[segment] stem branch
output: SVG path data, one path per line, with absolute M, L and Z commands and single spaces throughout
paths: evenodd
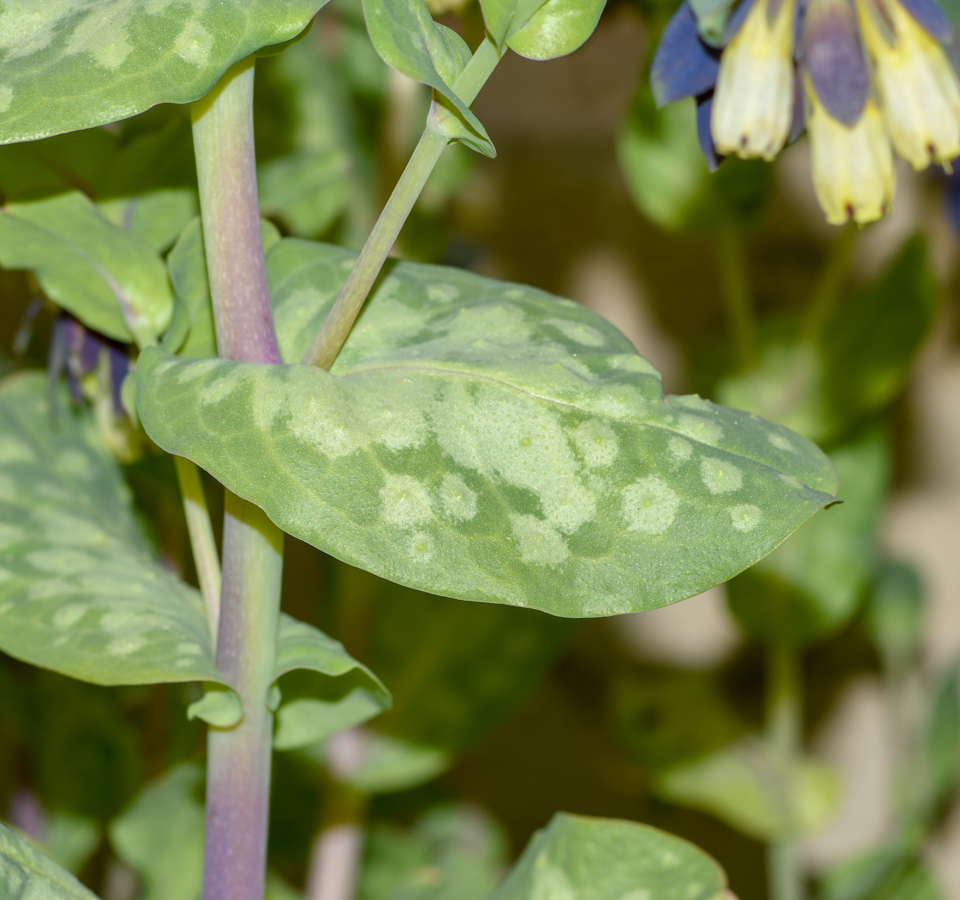
M 437 104 L 433 101 L 424 132 L 338 296 L 319 333 L 303 359 L 303 363 L 329 370 L 347 337 L 402 228 L 450 139 L 435 123 Z M 468 106 L 472 103 L 499 61 L 500 56 L 490 39 L 486 37 L 453 86 L 454 91 Z
M 753 304 L 748 275 L 748 267 L 743 239 L 739 226 L 734 220 L 728 219 L 722 225 L 719 231 L 720 240 L 717 249 L 717 257 L 720 275 L 721 291 L 735 347 L 739 369 L 746 370 L 753 368 L 757 362 L 757 345 L 753 314 Z

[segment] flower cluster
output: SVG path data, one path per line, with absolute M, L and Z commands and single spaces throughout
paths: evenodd
M 726 155 L 770 159 L 806 128 L 810 139 L 814 190 L 830 224 L 841 224 L 851 218 L 861 224 L 880 218 L 889 208 L 895 189 L 893 150 L 919 171 L 934 163 L 947 167 L 960 153 L 960 81 L 945 48 L 952 40 L 952 27 L 936 0 L 740 0 L 721 5 L 685 0 L 665 30 L 651 73 L 652 88 L 660 105 L 691 96 L 697 98 L 699 140 L 712 169 Z

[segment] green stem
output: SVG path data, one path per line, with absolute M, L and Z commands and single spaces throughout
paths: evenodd
M 427 125 L 421 138 L 371 233 L 323 326 L 304 358 L 303 363 L 329 370 L 347 337 L 402 228 L 450 139 L 438 125 L 439 105 L 434 101 L 428 116 Z M 452 88 L 470 106 L 501 58 L 488 37 L 480 46 Z
M 767 852 L 769 892 L 770 900 L 803 900 L 805 892 L 803 874 L 794 827 L 796 815 L 795 802 L 797 791 L 795 781 L 800 763 L 802 736 L 802 705 L 800 669 L 796 650 L 779 642 L 768 650 L 768 668 L 767 736 L 776 769 L 776 782 L 779 788 L 782 819 L 788 824 L 788 833 L 768 845 Z
M 821 271 L 800 330 L 800 338 L 802 342 L 813 343 L 817 340 L 834 309 L 849 268 L 850 257 L 858 228 L 852 223 L 847 223 L 831 244 L 826 262 Z
M 283 535 L 259 508 L 227 491 L 225 501 L 222 585 L 216 661 L 226 681 L 236 690 L 243 704 L 243 719 L 233 729 L 209 729 L 203 900 L 263 900 L 265 880 L 273 716 L 266 703 L 274 672 L 282 574 Z M 252 58 L 235 65 L 208 95 L 191 106 L 205 248 L 219 352 L 223 358 L 264 363 L 281 363 L 272 317 L 261 235 L 257 193 L 252 114 L 254 63 Z
M 202 595 L 206 606 L 211 637 L 215 648 L 219 622 L 221 583 L 221 569 L 210 517 L 197 465 L 181 456 L 174 456 L 175 463 L 192 550 Z
M 721 292 L 735 347 L 738 365 L 743 371 L 752 368 L 757 364 L 757 344 L 753 314 L 753 300 L 749 283 L 747 258 L 740 226 L 731 218 L 727 218 L 719 230 L 719 242 L 717 248 L 717 257 L 721 286 Z

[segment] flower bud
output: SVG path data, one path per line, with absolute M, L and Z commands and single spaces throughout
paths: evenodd
M 831 117 L 820 101 L 808 77 L 805 83 L 809 107 L 807 125 L 811 148 L 812 174 L 815 193 L 829 223 L 839 225 L 851 218 L 860 225 L 880 218 L 888 211 L 895 188 L 892 150 L 885 130 L 880 112 L 874 100 L 869 98 L 859 119 L 851 128 Z
M 753 0 L 753 5 L 739 30 L 723 51 L 713 103 L 711 129 L 717 151 L 722 155 L 736 154 L 744 158 L 761 157 L 771 161 L 785 144 L 791 124 L 794 88 L 793 43 L 795 0 Z

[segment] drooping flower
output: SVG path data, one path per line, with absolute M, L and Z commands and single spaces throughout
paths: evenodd
M 960 82 L 944 48 L 952 39 L 950 23 L 935 0 L 731 0 L 719 20 L 716 3 L 700 20 L 686 0 L 666 28 L 651 71 L 653 91 L 660 105 L 686 97 L 697 98 L 699 142 L 712 169 L 727 155 L 771 159 L 806 127 L 810 140 L 815 193 L 830 223 L 841 224 L 849 218 L 862 224 L 880 217 L 890 208 L 895 187 L 893 149 L 917 170 L 935 162 L 946 166 L 960 154 Z

